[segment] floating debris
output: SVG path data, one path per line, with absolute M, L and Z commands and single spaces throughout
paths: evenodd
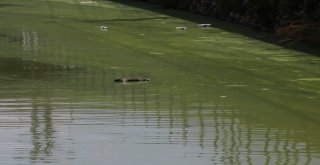
M 213 25 L 209 24 L 199 24 L 196 26 L 200 27 L 204 27 L 202 28 L 207 27 L 211 27 Z
M 161 55 L 165 53 L 159 52 L 148 52 L 151 54 L 160 55 Z
M 289 42 L 293 41 L 293 39 L 282 39 L 284 40 L 279 40 L 278 43 Z
M 108 27 L 106 26 L 100 26 L 100 29 L 103 31 L 107 31 L 108 29 Z
M 187 27 L 176 27 L 176 30 L 187 30 Z
M 94 1 L 84 1 L 80 2 L 80 4 L 96 4 L 98 2 Z
M 134 78 L 130 77 L 132 78 L 128 77 L 130 78 L 126 77 L 122 77 L 124 78 L 118 78 L 113 81 L 116 82 L 124 83 L 131 82 L 146 82 L 150 81 L 150 79 L 142 77 L 132 77 Z

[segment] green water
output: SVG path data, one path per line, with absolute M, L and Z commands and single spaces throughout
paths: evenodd
M 169 15 L 105 0 L 94 1 L 64 0 L 0 0 L 0 164 L 102 164 L 133 165 L 222 164 L 253 164 L 287 165 L 300 164 L 320 165 L 320 63 L 319 52 L 310 54 L 285 48 L 248 37 L 267 35 L 255 32 L 237 33 L 214 27 L 232 26 L 240 32 L 243 27 L 227 24 L 212 20 L 213 28 L 205 29 L 198 28 L 195 22 L 174 17 L 177 12 L 166 11 Z M 139 83 L 113 83 L 114 79 L 122 76 L 143 77 L 151 78 L 151 82 Z M 188 30 L 182 31 L 176 30 L 176 26 L 186 26 Z M 108 26 L 108 30 L 103 30 L 99 26 Z M 191 16 L 186 13 L 177 14 Z

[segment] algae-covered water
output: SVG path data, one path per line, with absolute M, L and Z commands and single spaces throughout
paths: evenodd
M 91 1 L 71 0 L 0 0 L 0 164 L 73 164 L 162 165 L 226 164 L 235 165 L 245 164 L 316 165 L 320 163 L 320 63 L 319 52 L 309 53 L 288 49 L 256 39 L 269 34 L 246 31 L 244 27 L 223 23 L 209 19 L 214 27 L 202 29 L 196 26 L 199 16 L 163 9 L 158 7 L 135 3 L 135 7 L 106 0 Z M 121 77 L 141 77 L 150 78 L 151 82 L 131 83 L 113 83 L 114 79 Z M 174 16 L 184 16 L 192 19 L 185 20 Z M 175 30 L 179 26 L 188 28 L 185 30 Z M 231 26 L 239 31 L 226 30 Z

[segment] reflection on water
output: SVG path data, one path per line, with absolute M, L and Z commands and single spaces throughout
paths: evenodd
M 109 71 L 99 71 L 71 70 L 66 67 L 57 66 L 36 62 L 25 61 L 15 58 L 1 58 L 0 66 L 1 70 L 0 91 L 0 147 L 0 164 L 7 164 L 139 164 L 280 164 L 318 164 L 320 160 L 319 150 L 311 138 L 318 138 L 317 136 L 305 135 L 303 131 L 298 129 L 284 129 L 248 122 L 238 109 L 232 106 L 222 98 L 204 102 L 196 96 L 160 90 L 153 84 L 112 84 L 113 73 Z
M 43 157 L 49 157 L 52 153 L 52 149 L 54 146 L 54 142 L 53 135 L 54 131 L 52 123 L 51 112 L 52 108 L 50 106 L 50 101 L 48 100 L 44 100 L 44 102 L 43 113 L 40 109 L 42 105 L 37 105 L 38 102 L 36 100 L 32 100 L 32 105 L 31 120 L 31 127 L 30 131 L 32 135 L 32 143 L 34 148 L 30 151 L 30 159 L 31 161 L 35 161 L 40 158 Z
M 24 31 L 23 29 L 22 34 L 22 47 L 25 52 L 31 51 L 35 51 L 34 52 L 38 50 L 39 48 L 39 40 L 38 33 L 36 32 L 32 32 Z

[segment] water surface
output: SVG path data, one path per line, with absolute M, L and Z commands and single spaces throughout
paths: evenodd
M 18 0 L 1 0 L 0 6 L 0 164 L 7 164 L 162 164 L 171 165 L 182 164 L 280 164 L 308 164 L 315 165 L 320 163 L 319 100 L 320 95 L 319 80 L 320 71 L 318 54 L 309 54 L 284 48 L 216 28 L 202 29 L 197 28 L 196 23 L 162 14 L 107 1 L 97 1 L 97 3 L 79 3 L 85 1 L 69 0 L 26 1 Z M 151 82 L 141 83 L 114 83 L 113 80 L 122 76 L 141 76 L 150 78 Z M 188 26 L 187 31 L 176 31 L 175 26 Z M 101 30 L 99 26 L 109 26 L 108 31 Z

